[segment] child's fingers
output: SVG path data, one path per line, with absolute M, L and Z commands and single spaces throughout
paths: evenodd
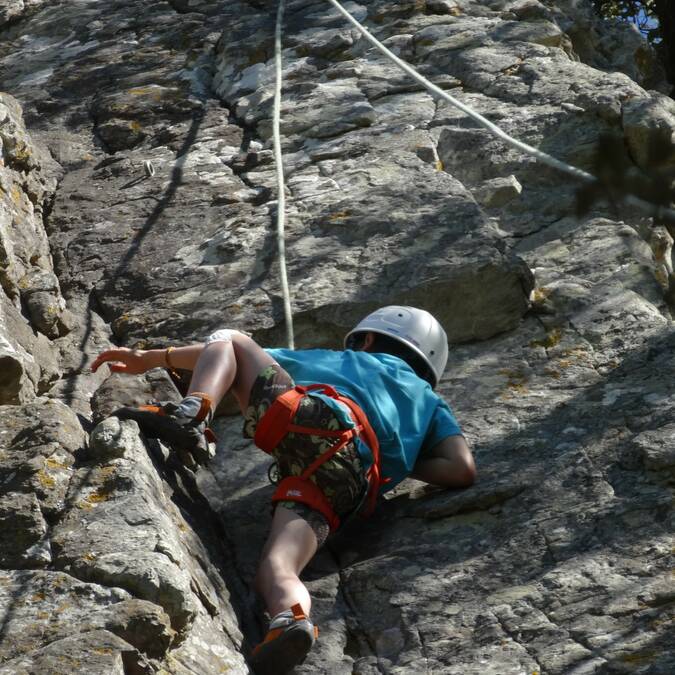
M 97 370 L 103 362 L 103 361 L 99 355 L 93 362 L 92 361 L 91 368 L 92 372 L 96 372 Z
M 112 361 L 120 361 L 123 359 L 125 352 L 119 349 L 114 349 L 112 350 L 107 350 L 98 355 L 93 362 L 91 366 L 92 371 L 94 372 L 104 363 Z
M 91 367 L 92 372 L 96 372 L 100 366 L 108 360 L 105 356 L 105 353 L 102 353 L 92 362 Z

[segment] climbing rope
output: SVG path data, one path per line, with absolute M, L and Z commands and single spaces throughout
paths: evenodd
M 595 176 L 579 168 L 559 160 L 536 148 L 514 138 L 469 106 L 460 101 L 429 81 L 411 66 L 393 53 L 378 40 L 336 0 L 328 0 L 368 41 L 396 65 L 432 93 L 446 101 L 463 112 L 495 136 L 516 149 L 535 158 L 542 163 L 586 182 L 599 182 Z M 660 219 L 666 216 L 675 220 L 675 210 L 656 205 L 630 194 L 626 198 L 626 202 L 632 205 L 648 211 L 651 216 Z
M 273 141 L 277 180 L 278 203 L 277 208 L 277 237 L 280 278 L 284 307 L 287 344 L 289 349 L 294 349 L 294 337 L 291 301 L 288 281 L 285 250 L 285 185 L 280 136 L 280 118 L 282 75 L 282 34 L 284 7 L 284 0 L 279 0 L 277 12 L 275 35 L 275 67 L 276 77 L 273 116 Z
M 548 166 L 587 183 L 599 183 L 598 179 L 590 173 L 556 158 L 511 136 L 479 113 L 425 78 L 413 67 L 395 55 L 376 38 L 336 0 L 327 0 L 341 14 L 377 49 L 398 67 L 438 98 L 443 99 L 461 111 L 506 144 Z M 277 225 L 278 252 L 288 347 L 294 349 L 294 340 L 290 294 L 287 277 L 284 228 L 285 216 L 285 188 L 280 137 L 280 114 L 282 71 L 282 35 L 284 0 L 279 0 L 275 34 L 275 61 L 276 77 L 273 118 L 273 134 L 278 196 Z M 628 194 L 623 197 L 627 203 L 647 212 L 652 218 L 675 220 L 675 210 L 648 202 L 634 195 Z

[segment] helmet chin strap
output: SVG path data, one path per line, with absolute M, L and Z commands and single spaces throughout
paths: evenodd
M 357 346 L 349 347 L 355 351 L 363 351 L 368 352 L 374 343 L 376 338 L 375 334 L 371 332 L 364 332 L 361 343 Z
M 371 332 L 367 332 L 365 336 L 364 342 L 359 351 L 368 351 L 373 344 L 375 340 L 375 335 Z

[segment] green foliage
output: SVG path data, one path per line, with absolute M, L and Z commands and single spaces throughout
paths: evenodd
M 603 16 L 610 18 L 617 18 L 635 24 L 642 33 L 652 42 L 658 42 L 661 38 L 656 4 L 656 0 L 592 0 L 596 11 Z

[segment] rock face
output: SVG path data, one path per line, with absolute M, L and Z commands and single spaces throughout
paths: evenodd
M 375 51 L 326 2 L 291 0 L 286 9 L 281 133 L 288 190 L 287 256 L 298 347 L 340 346 L 343 333 L 368 311 L 384 303 L 419 304 L 438 315 L 454 347 L 439 391 L 451 402 L 476 453 L 480 480 L 465 491 L 440 491 L 409 480 L 391 492 L 372 520 L 352 524 L 319 554 L 305 573 L 322 638 L 298 673 L 673 673 L 672 588 L 675 377 L 671 315 L 659 279 L 673 269 L 643 215 L 624 208 L 619 217 L 598 204 L 584 219 L 575 219 L 575 183 L 506 147 L 451 106 L 437 101 Z M 165 373 L 133 378 L 88 372 L 92 355 L 112 344 L 151 346 L 200 340 L 217 327 L 244 328 L 266 345 L 280 344 L 284 331 L 274 226 L 277 207 L 271 137 L 275 5 L 238 0 L 0 3 L 0 180 L 0 673 L 247 673 L 245 658 L 263 631 L 251 584 L 270 515 L 266 457 L 241 438 L 239 419 L 218 418 L 219 456 L 195 476 L 174 464 L 165 447 L 142 439 L 135 424 L 105 417 L 120 405 L 178 396 Z M 588 3 L 575 0 L 375 0 L 346 7 L 384 43 L 437 84 L 515 136 L 590 171 L 597 141 L 605 133 L 623 135 L 627 164 L 649 169 L 649 145 L 673 137 L 675 112 L 657 60 L 635 31 L 596 19 Z
M 8 94 L 0 94 L 0 285 L 3 291 L 0 296 L 0 404 L 26 402 L 45 389 L 58 375 L 54 346 L 46 339 L 67 332 L 62 320 L 65 305 L 60 293 L 58 280 L 53 274 L 49 246 L 43 224 L 44 209 L 55 188 L 54 166 L 49 156 L 40 146 L 34 145 L 26 131 L 18 102 Z M 28 308 L 30 324 L 21 314 L 24 303 Z
M 44 3 L 44 0 L 0 0 L 0 27 L 14 20 L 18 19 L 23 15 L 33 9 L 38 7 Z

